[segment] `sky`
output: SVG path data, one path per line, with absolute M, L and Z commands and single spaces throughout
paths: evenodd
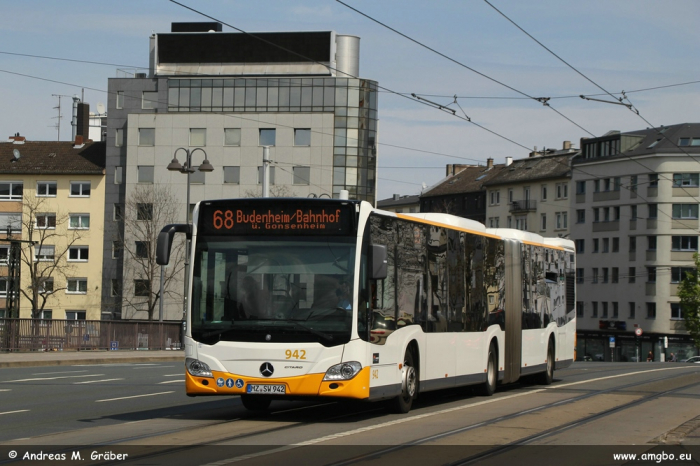
M 78 95 L 94 109 L 98 103 L 107 103 L 107 79 L 148 66 L 149 35 L 169 31 L 171 22 L 212 21 L 193 9 L 224 23 L 223 31 L 234 32 L 227 24 L 247 32 L 292 31 L 331 31 L 360 37 L 360 77 L 377 81 L 383 89 L 379 95 L 378 199 L 390 198 L 393 194 L 413 195 L 443 179 L 447 163 L 485 164 L 488 157 L 502 164 L 506 157 L 525 158 L 533 148 L 561 148 L 564 140 L 580 148 L 580 138 L 601 136 L 611 130 L 628 131 L 687 122 L 699 122 L 700 96 L 700 29 L 700 3 L 695 0 L 488 0 L 421 1 L 319 0 L 182 0 L 180 4 L 167 0 L 123 0 L 116 2 L 77 0 L 4 2 L 0 36 L 0 136 L 18 133 L 32 140 L 69 140 L 72 97 Z M 580 94 L 612 102 L 623 92 L 638 114 L 624 106 L 580 99 Z M 456 111 L 452 114 L 410 97 L 411 93 Z M 532 98 L 549 98 L 549 107 Z M 59 94 L 62 118 L 58 119 Z

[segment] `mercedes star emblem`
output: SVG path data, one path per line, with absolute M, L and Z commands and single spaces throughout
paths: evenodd
M 274 370 L 274 368 L 271 363 L 267 362 L 266 362 L 261 365 L 260 369 L 260 373 L 265 377 L 269 377 L 273 374 Z

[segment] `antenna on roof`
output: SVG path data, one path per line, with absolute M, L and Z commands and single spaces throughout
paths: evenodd
M 19 159 L 21 155 L 19 150 L 18 149 L 14 149 L 13 151 L 13 155 L 15 159 L 15 160 L 19 160 Z

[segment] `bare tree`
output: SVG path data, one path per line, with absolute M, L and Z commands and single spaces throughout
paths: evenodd
M 124 212 L 124 236 L 117 240 L 123 256 L 122 307 L 136 311 L 147 312 L 148 320 L 152 320 L 160 299 L 160 285 L 161 267 L 156 262 L 155 252 L 158 234 L 165 225 L 176 221 L 179 205 L 167 185 L 137 185 L 126 201 Z M 167 297 L 180 300 L 184 298 L 182 290 L 177 290 L 173 283 L 180 283 L 184 268 L 185 242 L 181 240 L 174 243 L 171 253 L 170 266 L 166 267 L 163 274 L 164 292 Z
M 278 198 L 289 197 L 296 197 L 296 193 L 287 186 L 285 185 L 275 185 L 270 187 L 270 197 Z M 250 189 L 245 191 L 245 198 L 258 198 L 262 197 L 262 188 L 257 189 Z
M 31 304 L 32 309 L 31 314 L 33 319 L 40 318 L 41 314 L 52 295 L 67 288 L 67 279 L 72 268 L 67 260 L 69 251 L 82 237 L 80 229 L 66 229 L 70 218 L 68 214 L 56 211 L 55 206 L 49 204 L 46 198 L 24 195 L 21 221 L 22 232 L 26 232 L 26 238 L 33 243 L 24 243 L 21 249 L 20 260 L 23 270 L 29 271 L 30 282 L 27 288 L 20 287 L 19 291 Z M 65 286 L 58 286 L 53 278 L 62 277 L 60 283 Z

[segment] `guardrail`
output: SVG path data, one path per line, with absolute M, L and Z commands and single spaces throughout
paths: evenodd
M 0 319 L 0 351 L 48 351 L 119 350 L 160 350 L 171 349 L 176 350 L 182 348 L 181 334 L 182 326 L 180 322 L 153 322 L 147 321 L 139 322 L 33 319 Z

